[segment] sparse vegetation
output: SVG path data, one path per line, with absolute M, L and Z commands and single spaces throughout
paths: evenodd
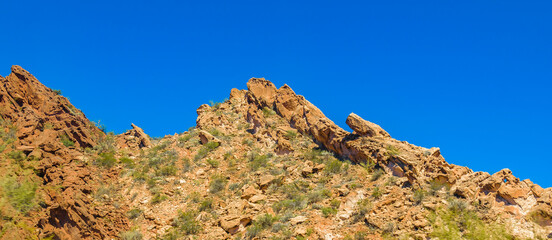
M 29 211 L 37 206 L 36 193 L 37 188 L 37 184 L 32 181 L 28 179 L 18 179 L 13 176 L 7 176 L 0 179 L 0 184 L 2 196 L 0 200 L 0 206 L 7 204 L 18 212 L 22 214 L 27 214 Z
M 336 209 L 332 207 L 324 207 L 321 209 L 323 216 L 327 218 L 328 217 L 336 214 L 337 213 L 337 209 Z
M 433 231 L 430 236 L 441 239 L 493 239 L 513 239 L 511 235 L 508 233 L 503 225 L 496 223 L 485 223 L 479 218 L 475 212 L 467 209 L 468 204 L 467 204 L 461 200 L 450 200 L 448 208 L 440 208 L 430 214 L 429 218 Z
M 71 141 L 67 135 L 61 135 L 60 138 L 60 140 L 64 146 L 69 147 L 73 146 L 76 144 L 72 141 Z
M 383 176 L 385 172 L 381 169 L 379 168 L 375 170 L 372 175 L 370 180 L 372 181 L 376 181 Z
M 227 178 L 221 175 L 214 175 L 211 179 L 211 181 L 209 185 L 209 189 L 210 193 L 215 194 L 225 190 L 227 182 Z

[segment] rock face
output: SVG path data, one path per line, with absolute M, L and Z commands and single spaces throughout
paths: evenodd
M 91 239 L 106 238 L 119 234 L 112 229 L 117 228 L 128 228 L 128 223 L 125 219 L 121 218 L 122 212 L 111 207 L 91 208 L 93 202 L 87 197 L 96 187 L 89 184 L 98 180 L 91 169 L 83 162 L 84 156 L 83 149 L 93 147 L 104 138 L 105 134 L 89 121 L 81 111 L 70 104 L 68 100 L 59 93 L 44 86 L 31 74 L 19 66 L 13 66 L 9 75 L 4 78 L 0 76 L 0 113 L 1 131 L 8 129 L 17 129 L 13 134 L 14 139 L 5 138 L 1 139 L 2 151 L 8 155 L 12 150 L 10 146 L 22 152 L 27 160 L 22 164 L 30 166 L 36 173 L 36 178 L 41 178 L 40 189 L 38 194 L 43 196 L 41 206 L 41 211 L 32 213 L 33 218 L 29 218 L 26 224 L 30 227 L 36 227 L 39 231 L 33 234 L 35 238 L 54 237 L 65 239 Z M 21 232 L 17 238 L 33 238 Z M 9 173 L 1 176 L 9 177 Z M 99 214 L 104 217 L 98 218 Z
M 255 125 L 263 122 L 259 112 L 265 108 L 272 109 L 289 123 L 291 127 L 304 134 L 312 136 L 314 140 L 325 148 L 344 158 L 360 163 L 367 162 L 373 162 L 383 170 L 397 177 L 406 178 L 405 186 L 421 187 L 434 183 L 442 184 L 450 187 L 455 195 L 469 199 L 488 199 L 491 207 L 496 214 L 508 212 L 519 218 L 528 214 L 536 212 L 544 216 L 552 216 L 552 210 L 550 200 L 552 189 L 544 190 L 528 180 L 522 181 L 514 177 L 510 171 L 506 169 L 492 175 L 486 173 L 474 172 L 467 168 L 447 163 L 441 155 L 438 148 L 427 149 L 392 139 L 389 134 L 376 124 L 367 121 L 352 112 L 348 117 L 346 123 L 355 133 L 349 133 L 339 127 L 326 117 L 322 112 L 303 97 L 295 94 L 289 86 L 285 85 L 278 89 L 268 80 L 253 78 L 247 84 L 248 90 L 245 95 L 250 103 L 250 121 Z

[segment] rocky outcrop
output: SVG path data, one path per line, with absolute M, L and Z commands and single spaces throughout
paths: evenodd
M 374 137 L 376 136 L 389 137 L 391 136 L 378 125 L 370 122 L 363 119 L 359 116 L 353 113 L 352 113 L 347 117 L 346 122 L 346 124 L 353 130 L 355 131 L 353 132 L 362 136 Z
M 350 133 L 342 129 L 326 117 L 322 112 L 303 97 L 295 94 L 289 86 L 285 85 L 278 89 L 270 82 L 264 79 L 252 78 L 247 84 L 248 90 L 246 94 L 250 107 L 248 120 L 258 129 L 266 122 L 260 113 L 263 108 L 272 109 L 289 123 L 291 127 L 302 133 L 310 136 L 323 147 L 342 157 L 358 163 L 373 162 L 383 170 L 398 177 L 406 177 L 407 181 L 405 186 L 422 187 L 431 184 L 440 184 L 450 187 L 453 193 L 460 197 L 470 199 L 490 199 L 489 203 L 496 214 L 507 212 L 519 217 L 536 212 L 546 214 L 552 212 L 550 205 L 546 196 L 550 196 L 551 189 L 544 190 L 528 180 L 521 181 L 513 176 L 509 170 L 504 170 L 492 175 L 486 173 L 474 172 L 468 168 L 447 163 L 437 148 L 428 149 L 412 145 L 406 142 L 392 139 L 388 133 L 379 126 L 365 120 L 353 113 L 348 116 L 346 123 L 354 132 Z
M 42 84 L 31 74 L 19 66 L 12 66 L 10 74 L 6 78 L 0 77 L 0 115 L 3 131 L 7 129 L 15 129 L 14 135 L 15 141 L 11 143 L 1 141 L 2 145 L 11 144 L 16 148 L 23 152 L 25 160 L 31 159 L 37 163 L 31 165 L 37 176 L 42 178 L 40 193 L 42 197 L 41 208 L 34 215 L 29 226 L 38 228 L 35 237 L 25 236 L 33 239 L 37 236 L 41 238 L 50 237 L 65 239 L 93 239 L 115 237 L 119 231 L 114 228 L 124 229 L 128 228 L 128 222 L 121 217 L 124 213 L 109 206 L 105 207 L 92 208 L 92 203 L 89 197 L 96 187 L 93 183 L 99 183 L 108 179 L 109 174 L 100 179 L 88 165 L 84 164 L 85 157 L 84 148 L 92 148 L 105 137 L 104 133 L 91 122 L 58 91 L 51 90 Z M 10 148 L 4 148 L 5 152 L 13 150 Z
M 117 145 L 121 148 L 127 148 L 137 150 L 144 148 L 148 148 L 152 146 L 152 144 L 150 138 L 147 134 L 145 134 L 143 130 L 134 124 L 131 124 L 132 129 L 131 129 L 124 133 L 117 136 L 116 139 Z

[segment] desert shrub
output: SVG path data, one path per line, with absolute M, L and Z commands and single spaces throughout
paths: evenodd
M 26 179 L 22 181 L 10 176 L 0 179 L 0 185 L 2 194 L 2 198 L 0 200 L 0 205 L 7 203 L 19 212 L 25 214 L 32 209 L 37 206 L 36 196 L 37 184 L 31 181 Z
M 202 201 L 201 202 L 199 206 L 199 210 L 200 212 L 205 211 L 212 209 L 212 205 L 213 201 L 211 198 L 207 198 Z
M 382 230 L 384 234 L 389 234 L 393 233 L 396 229 L 396 226 L 394 222 L 388 222 L 383 226 Z
M 137 208 L 132 208 L 134 209 L 129 210 L 127 213 L 128 218 L 131 219 L 135 219 L 142 215 L 142 210 L 141 210 Z
M 491 239 L 513 239 L 513 238 L 502 224 L 494 223 L 486 223 L 481 220 L 475 212 L 469 211 L 465 208 L 456 206 L 451 208 L 450 206 L 446 208 L 440 208 L 433 212 L 428 217 L 429 221 L 433 230 L 430 236 L 435 238 L 447 240 L 460 239 L 474 239 L 478 240 Z
M 392 156 L 396 156 L 400 154 L 400 150 L 397 148 L 391 145 L 390 145 L 386 148 L 387 152 L 387 155 Z
M 211 179 L 211 181 L 209 185 L 209 189 L 210 193 L 215 194 L 219 192 L 224 190 L 226 186 L 227 182 L 227 178 L 221 175 L 214 175 Z
M 269 117 L 275 115 L 276 113 L 275 111 L 267 107 L 264 107 L 262 110 L 264 117 Z
M 369 174 L 370 174 L 374 171 L 375 163 L 371 158 L 369 158 L 365 160 L 367 161 L 360 164 L 365 171 Z
M 320 190 L 315 190 L 308 193 L 307 194 L 307 199 L 309 204 L 315 203 L 320 201 L 331 196 L 331 192 L 327 189 L 318 189 Z
M 241 189 L 241 187 L 244 185 L 241 183 L 233 183 L 229 185 L 228 188 L 231 191 L 235 191 Z
M 364 220 L 365 216 L 369 211 L 371 207 L 371 204 L 369 200 L 367 199 L 363 199 L 359 201 L 358 200 L 355 210 L 352 215 L 351 217 L 351 221 L 353 224 Z
M 279 213 L 280 212 L 287 210 L 292 210 L 290 211 L 304 209 L 307 205 L 307 201 L 305 197 L 302 195 L 296 195 L 289 199 L 285 199 L 273 204 L 272 207 L 274 211 Z
M 445 187 L 445 184 L 442 183 L 438 181 L 434 180 L 430 182 L 430 194 L 434 196 L 436 195 L 438 191 Z
M 168 197 L 165 195 L 161 193 L 155 193 L 151 200 L 151 204 L 157 204 L 167 199 Z
M 195 219 L 197 216 L 197 212 L 189 211 L 184 212 L 179 210 L 178 217 L 174 220 L 173 225 L 175 228 L 175 233 L 177 236 L 180 235 L 185 235 L 196 234 L 200 232 L 201 232 L 202 228 L 200 222 L 196 221 Z
M 208 131 L 211 135 L 216 136 L 223 136 L 223 133 L 221 131 L 216 128 L 212 128 Z
M 15 150 L 16 151 L 12 151 L 6 154 L 8 158 L 15 160 L 17 162 L 22 162 L 26 158 L 25 154 L 21 151 Z
M 172 176 L 176 175 L 177 171 L 177 169 L 173 164 L 161 167 L 158 173 L 158 175 L 165 176 Z
M 259 216 L 248 229 L 246 235 L 249 239 L 252 239 L 259 235 L 263 230 L 267 229 L 272 227 L 275 221 L 277 221 L 277 218 L 270 214 L 266 214 Z
M 61 135 L 60 137 L 60 141 L 61 141 L 63 145 L 67 147 L 73 146 L 76 144 L 66 135 Z
M 116 150 L 115 143 L 115 136 L 113 132 L 110 132 L 101 138 L 96 146 L 94 146 L 94 150 L 95 150 L 100 153 L 110 152 L 114 152 Z
M 337 209 L 338 208 L 340 207 L 341 203 L 342 202 L 338 199 L 332 199 L 330 203 L 330 206 Z
M 182 171 L 185 172 L 189 172 L 192 167 L 191 162 L 189 158 L 183 158 L 182 161 Z
M 132 230 L 130 231 L 122 232 L 120 235 L 121 239 L 124 240 L 140 240 L 144 237 L 143 236 L 138 230 Z
M 249 167 L 250 167 L 252 171 L 256 171 L 260 168 L 262 167 L 266 167 L 268 164 L 269 159 L 273 156 L 269 154 L 264 155 L 260 155 L 256 153 L 252 153 L 249 157 Z
M 328 163 L 324 169 L 324 171 L 326 175 L 330 175 L 339 173 L 342 169 L 342 167 L 343 163 L 337 159 L 333 159 Z
M 210 152 L 216 148 L 220 145 L 220 143 L 212 141 L 205 144 L 199 149 L 198 153 L 194 156 L 194 160 L 196 161 L 204 158 Z
M 423 201 L 424 198 L 426 193 L 421 189 L 416 189 L 414 192 L 413 197 L 414 202 L 418 205 L 419 204 Z
M 462 200 L 458 199 L 450 199 L 448 205 L 448 209 L 456 213 L 458 212 L 462 212 L 467 209 L 468 205 L 468 203 Z
M 57 95 L 62 95 L 62 91 L 58 89 L 52 89 L 53 92 Z
M 217 160 L 209 158 L 206 161 L 211 167 L 216 168 L 221 164 L 217 161 Z
M 113 152 L 103 152 L 99 154 L 98 158 L 96 158 L 95 163 L 100 166 L 107 168 L 110 168 L 114 166 L 117 160 L 116 159 Z
M 375 199 L 379 199 L 383 194 L 379 187 L 375 187 L 372 191 L 371 196 L 375 198 Z
M 370 180 L 373 181 L 375 181 L 382 177 L 384 175 L 384 171 L 381 169 L 379 168 L 375 170 L 372 175 Z
M 336 214 L 337 213 L 337 209 L 335 209 L 331 207 L 324 207 L 321 209 L 323 216 L 327 218 L 328 217 Z
M 287 228 L 287 225 L 283 223 L 277 222 L 272 225 L 272 227 L 271 231 L 275 233 L 278 232 L 279 232 Z
M 134 167 L 134 162 L 131 158 L 127 157 L 121 157 L 119 160 L 125 167 L 132 168 Z
M 354 235 L 354 240 L 365 240 L 367 235 L 365 232 L 356 232 Z
M 293 140 L 297 138 L 297 132 L 293 130 L 288 130 L 284 136 L 285 138 L 289 140 Z

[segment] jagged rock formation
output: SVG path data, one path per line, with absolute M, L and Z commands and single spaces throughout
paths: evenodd
M 126 218 L 121 218 L 122 213 L 111 206 L 103 207 L 99 206 L 95 207 L 89 196 L 99 182 L 95 171 L 91 170 L 85 162 L 87 157 L 83 150 L 94 146 L 104 138 L 105 134 L 86 118 L 82 112 L 69 103 L 65 97 L 41 84 L 35 77 L 19 66 L 13 66 L 11 74 L 4 78 L 0 76 L 0 108 L 2 131 L 16 130 L 13 135 L 2 139 L 2 169 L 12 169 L 9 161 L 18 160 L 21 167 L 33 169 L 37 174 L 30 179 L 40 179 L 38 192 L 41 197 L 40 206 L 27 213 L 8 213 L 8 218 L 19 218 L 19 222 L 4 222 L 3 237 L 9 239 L 29 238 L 33 239 L 49 237 L 68 239 L 90 239 L 104 238 L 118 235 L 118 229 L 129 227 Z M 36 227 L 37 232 L 11 232 L 6 229 L 11 224 L 21 224 L 23 221 L 29 228 Z M 24 176 L 18 172 L 4 172 L 0 174 L 3 178 L 14 177 L 21 180 Z M 105 173 L 107 179 L 115 177 L 114 173 Z M 21 157 L 5 158 L 10 155 L 22 154 Z
M 131 124 L 132 129 L 131 129 L 126 132 L 122 134 L 117 136 L 116 141 L 119 148 L 128 148 L 136 150 L 138 149 L 147 148 L 151 147 L 152 145 L 150 138 L 147 134 L 145 134 L 143 130 L 134 124 Z
M 15 65 L 10 76 L 0 79 L 0 110 L 2 114 L 0 148 L 3 152 L 0 170 L 8 170 L 0 174 L 0 213 L 3 217 L 0 238 L 8 239 L 53 237 L 57 239 L 104 239 L 113 238 L 136 239 L 188 239 L 193 235 L 199 239 L 289 239 L 293 237 L 313 239 L 378 239 L 386 238 L 419 239 L 451 237 L 455 239 L 502 239 L 514 236 L 519 239 L 549 238 L 552 231 L 552 189 L 544 189 L 528 180 L 519 181 L 506 169 L 492 175 L 447 163 L 438 148 L 427 149 L 394 139 L 379 126 L 351 113 L 345 122 L 354 132 L 345 131 L 329 119 L 316 107 L 285 84 L 279 89 L 266 79 L 252 78 L 247 84 L 247 90 L 231 89 L 229 100 L 212 106 L 204 104 L 197 109 L 196 127 L 184 133 L 153 140 L 133 123 L 132 129 L 120 135 L 105 134 L 91 123 L 63 97 L 39 83 L 34 77 Z M 41 183 L 35 192 L 40 193 L 42 201 L 27 208 L 10 201 L 8 184 L 11 178 L 26 181 L 37 180 Z M 27 231 L 23 226 L 29 226 L 37 230 Z M 22 173 L 16 177 L 8 171 Z

